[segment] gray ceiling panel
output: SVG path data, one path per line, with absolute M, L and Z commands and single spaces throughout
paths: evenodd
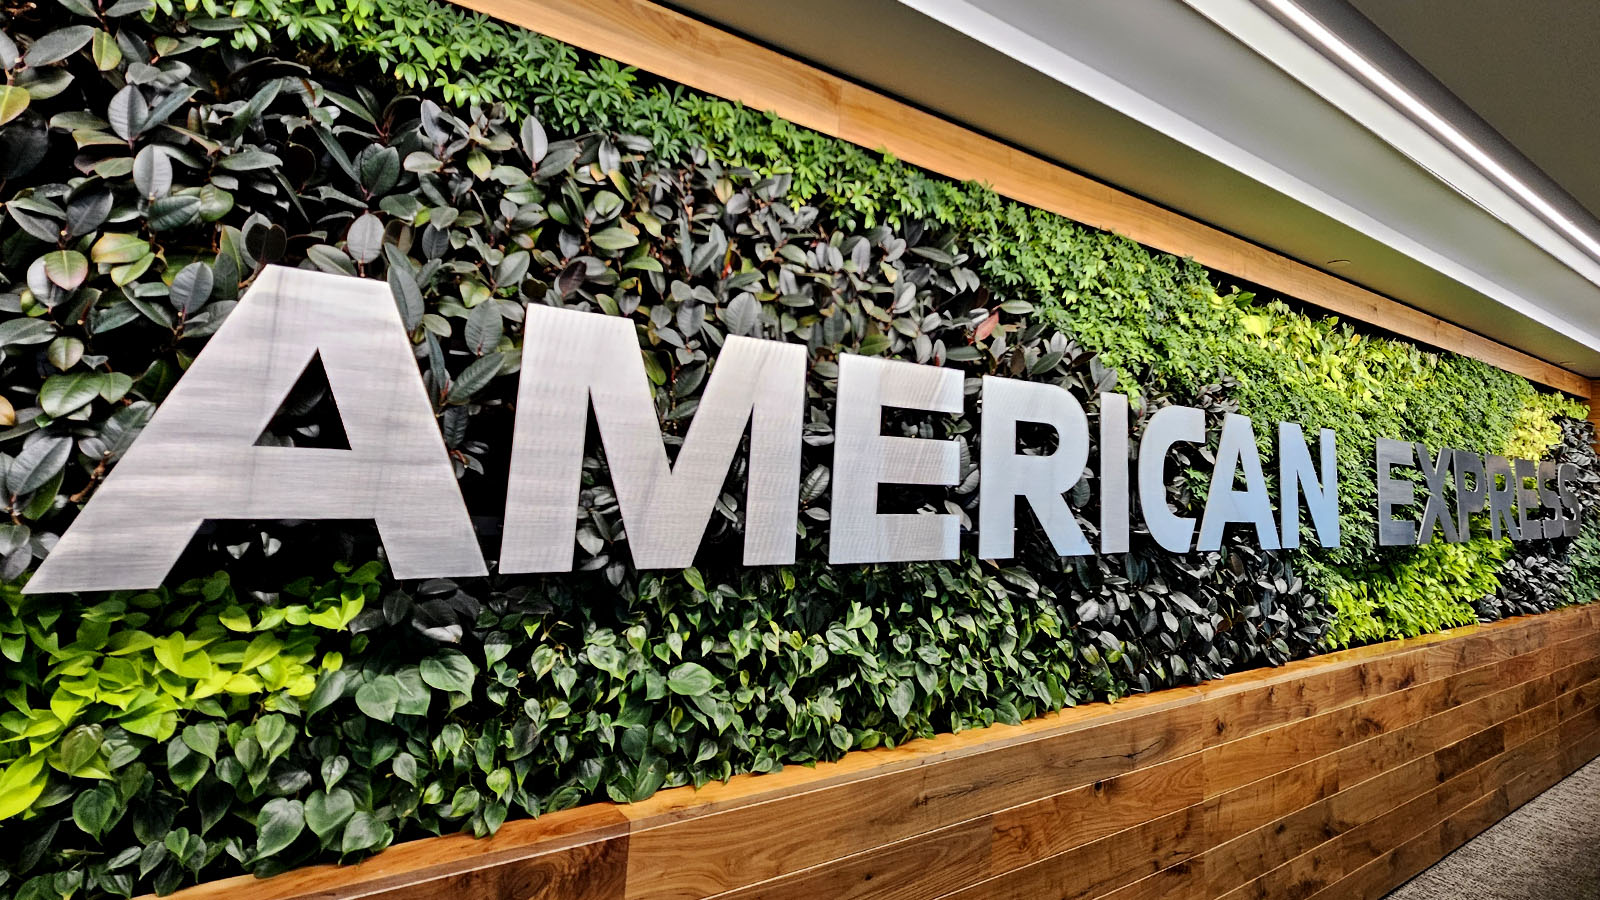
M 893 0 L 818 0 L 803 5 L 757 0 L 685 0 L 681 8 L 1057 162 L 1582 374 L 1600 375 L 1600 288 L 1580 271 L 1557 260 L 1502 217 L 1464 194 L 1255 49 L 1178 0 L 1143 0 L 1133 3 L 991 0 L 917 3 L 961 26 L 950 8 L 1013 27 L 1040 53 L 1052 51 L 1083 69 L 1066 75 L 1004 41 L 973 27 L 954 27 Z M 1329 269 L 1329 260 L 1351 261 Z

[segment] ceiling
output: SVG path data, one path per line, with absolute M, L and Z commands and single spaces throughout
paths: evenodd
M 1525 6 L 1433 0 L 1299 0 L 1300 8 L 1443 116 L 1487 155 L 1490 165 L 1453 147 L 1312 40 L 1268 0 L 1143 0 L 1136 2 L 1014 0 L 675 0 L 684 10 L 980 131 L 1587 376 L 1600 376 L 1600 241 L 1587 248 L 1583 237 L 1599 234 L 1600 180 L 1581 159 L 1600 109 L 1600 67 L 1586 71 L 1583 41 L 1600 42 L 1600 8 L 1579 17 L 1576 2 L 1529 0 L 1538 13 L 1516 22 L 1460 14 L 1465 9 Z M 1545 204 L 1542 208 L 1495 178 L 1506 172 Z M 1549 29 L 1561 30 L 1559 51 L 1542 52 Z
M 1600 134 L 1600 3 L 1571 0 L 1351 0 L 1351 5 L 1481 119 L 1592 213 L 1600 212 L 1600 168 L 1595 165 L 1595 150 Z

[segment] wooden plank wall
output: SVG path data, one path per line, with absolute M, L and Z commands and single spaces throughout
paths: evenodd
M 849 755 L 838 763 L 734 779 L 702 790 L 671 789 L 634 806 L 593 805 L 507 825 L 494 838 L 444 837 L 403 844 L 357 866 L 309 868 L 267 880 L 229 879 L 181 892 L 183 900 L 249 896 L 257 900 L 420 900 L 448 895 L 469 900 L 1009 900 L 1376 899 L 1600 753 L 1600 603 L 1324 656 L 1185 688 L 1069 710 L 1015 727 L 1001 726 Z
M 699 90 L 776 114 L 799 125 L 879 151 L 955 180 L 984 182 L 1004 196 L 1196 261 L 1336 314 L 1379 327 L 1430 346 L 1455 351 L 1588 400 L 1590 386 L 1587 378 L 1220 230 L 1081 175 L 1056 164 L 648 0 L 452 0 L 458 4 Z

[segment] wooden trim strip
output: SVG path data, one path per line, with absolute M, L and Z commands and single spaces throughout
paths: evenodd
M 984 182 L 1006 197 L 1198 262 L 1343 316 L 1390 331 L 1427 345 L 1457 352 L 1586 399 L 1591 397 L 1589 379 L 1314 268 L 1124 192 L 648 0 L 452 0 L 463 6 L 702 91 L 777 114 L 791 122 L 898 158 L 954 180 Z
M 1579 764 L 1600 698 L 1600 604 L 1323 656 L 1187 688 L 1069 710 L 1018 726 L 1000 726 L 847 755 L 842 761 L 694 789 L 672 789 L 633 805 L 598 804 L 507 824 L 490 840 L 454 836 L 409 842 L 354 867 L 310 867 L 265 881 L 228 879 L 185 891 L 182 900 L 220 898 L 247 887 L 253 900 L 419 900 L 449 892 L 524 900 L 776 900 L 822 896 L 910 900 L 1014 892 L 1018 898 L 1057 888 L 1079 895 L 1209 897 L 1358 840 L 1329 843 L 1334 834 L 1377 834 L 1360 845 L 1385 853 L 1415 838 L 1373 823 L 1403 802 L 1427 805 L 1418 829 L 1527 773 Z M 1536 737 L 1546 742 L 1493 768 L 1499 781 L 1440 794 L 1455 777 Z M 1353 878 L 1367 860 L 1340 857 Z

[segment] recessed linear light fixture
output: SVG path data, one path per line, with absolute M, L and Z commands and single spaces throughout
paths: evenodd
M 1257 0 L 1290 21 L 1321 48 L 1360 73 L 1372 86 L 1428 127 L 1439 137 L 1477 164 L 1484 172 L 1540 214 L 1549 222 L 1583 247 L 1595 259 L 1600 260 L 1600 242 L 1556 208 L 1536 191 L 1504 167 L 1447 120 L 1435 112 L 1381 69 L 1370 62 L 1346 42 L 1290 0 Z

